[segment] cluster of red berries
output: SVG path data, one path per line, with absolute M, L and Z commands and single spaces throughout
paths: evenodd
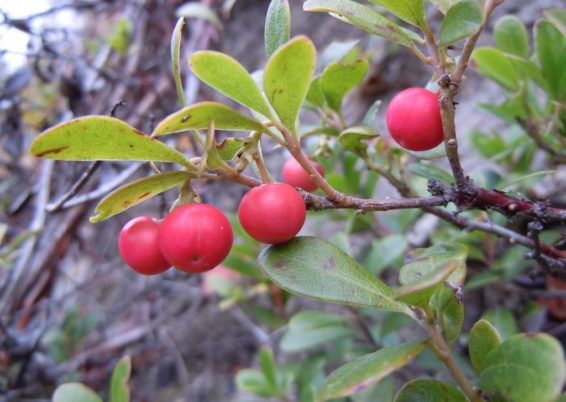
M 205 204 L 189 204 L 177 208 L 161 222 L 146 216 L 135 218 L 122 229 L 119 240 L 119 247 L 124 261 L 137 272 L 148 275 L 161 273 L 173 266 L 183 271 L 194 273 L 207 271 L 217 266 L 226 258 L 232 246 L 233 234 L 231 226 L 225 215 L 215 207 Z M 295 237 L 303 226 L 306 218 L 306 205 L 296 186 L 308 192 L 316 190 L 317 186 L 310 176 L 294 158 L 290 158 L 283 167 L 283 183 L 269 183 L 253 188 L 242 198 L 238 213 L 240 223 L 249 235 L 260 242 L 274 244 L 286 242 Z M 409 88 L 396 95 L 390 103 L 386 113 L 387 125 L 392 138 L 404 148 L 415 151 L 431 150 L 443 141 L 443 130 L 439 102 L 436 94 L 423 88 Z M 311 160 L 312 166 L 324 177 L 324 168 L 319 164 Z
M 210 205 L 204 204 L 188 204 L 176 208 L 162 222 L 146 216 L 137 217 L 126 224 L 120 232 L 119 247 L 122 257 L 127 264 L 137 272 L 146 275 L 161 274 L 172 266 L 185 272 L 196 273 L 208 271 L 219 265 L 229 254 L 233 240 L 233 233 L 230 223 L 222 211 Z M 294 238 L 301 229 L 306 219 L 306 206 L 301 194 L 293 187 L 299 187 L 307 191 L 314 191 L 317 187 L 308 174 L 294 159 L 289 159 L 283 170 L 283 183 L 264 184 L 252 189 L 242 198 L 238 213 L 240 223 L 249 235 L 260 242 L 274 244 L 285 242 Z M 313 166 L 323 176 L 324 171 L 321 165 L 313 161 Z

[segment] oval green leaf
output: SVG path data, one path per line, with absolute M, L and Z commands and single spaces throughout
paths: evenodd
M 484 47 L 473 50 L 472 59 L 479 73 L 496 82 L 507 90 L 512 91 L 517 88 L 519 79 L 517 72 L 509 60 L 503 52 L 494 48 Z
M 364 78 L 368 72 L 369 64 L 366 59 L 361 59 L 349 64 L 345 64 L 338 62 L 334 62 L 328 65 L 324 70 L 322 74 L 320 83 L 322 92 L 329 106 L 336 111 L 340 112 L 345 95 L 359 84 Z
M 263 79 L 264 90 L 268 99 L 285 127 L 294 132 L 297 118 L 302 105 L 305 100 L 313 75 L 316 65 L 316 51 L 311 41 L 306 36 L 300 36 L 293 39 L 276 51 L 269 60 L 265 67 Z
M 259 266 L 268 277 L 279 286 L 292 293 L 323 301 L 375 308 L 386 310 L 401 312 L 411 315 L 407 305 L 393 300 L 393 290 L 373 276 L 352 258 L 333 244 L 323 239 L 311 237 L 298 237 L 286 243 L 275 245 L 271 245 L 262 250 L 258 258 Z
M 96 215 L 91 217 L 90 221 L 94 223 L 102 221 L 169 189 L 183 183 L 193 176 L 188 172 L 180 171 L 158 174 L 140 179 L 127 184 L 117 189 L 106 196 L 97 206 L 95 210 Z
M 395 402 L 467 402 L 468 400 L 464 394 L 458 389 L 449 384 L 432 379 L 417 379 L 405 384 L 399 391 L 395 398 Z
M 516 334 L 504 342 L 487 356 L 479 382 L 480 389 L 488 396 L 502 398 L 507 401 L 520 402 L 551 402 L 559 397 L 566 375 L 566 369 L 563 350 L 559 342 L 548 334 Z
M 214 102 L 201 102 L 188 107 L 170 115 L 160 122 L 155 129 L 153 135 L 157 136 L 196 129 L 208 129 L 213 120 L 215 129 L 245 131 L 251 130 L 258 131 L 264 131 L 268 129 L 258 121 L 242 114 L 231 108 L 220 103 Z
M 219 52 L 209 51 L 200 51 L 193 54 L 189 60 L 191 69 L 198 78 L 213 88 L 239 103 L 249 108 L 258 112 L 267 117 L 271 117 L 272 113 L 262 93 L 248 72 L 238 61 L 227 55 Z
M 31 153 L 38 157 L 44 157 L 49 159 L 82 161 L 95 160 L 131 160 L 169 162 L 177 163 L 187 167 L 191 165 L 182 154 L 159 141 L 150 138 L 140 131 L 135 129 L 119 119 L 103 116 L 86 116 L 52 127 L 41 134 L 33 141 L 30 147 Z
M 372 127 L 364 126 L 354 126 L 342 131 L 339 136 L 339 141 L 343 148 L 361 156 L 365 156 L 368 145 L 366 141 L 379 137 L 379 133 Z
M 403 29 L 398 25 L 367 6 L 348 0 L 307 0 L 303 6 L 303 10 L 311 12 L 327 12 L 338 19 L 356 26 L 370 33 L 383 37 L 391 42 L 411 48 L 415 48 L 413 40 L 414 38 L 409 31 Z
M 424 0 L 370 0 L 372 3 L 380 5 L 385 8 L 393 14 L 406 22 L 415 26 L 422 27 L 426 26 L 425 15 Z
M 130 402 L 130 392 L 128 382 L 130 377 L 131 369 L 131 359 L 129 356 L 125 356 L 117 363 L 113 371 L 111 380 L 110 391 L 110 402 Z
M 362 356 L 340 367 L 328 376 L 317 395 L 317 401 L 325 401 L 330 399 L 348 396 L 361 391 L 370 385 L 374 384 L 393 372 L 411 362 L 426 346 L 426 342 L 422 341 L 414 342 L 381 349 L 376 352 Z
M 528 58 L 529 52 L 529 47 L 527 31 L 523 23 L 517 18 L 511 15 L 507 15 L 498 20 L 494 29 L 494 39 L 497 47 L 504 52 L 524 58 Z
M 78 383 L 68 383 L 59 386 L 56 390 L 53 396 L 53 402 L 102 402 L 102 399 L 93 391 L 87 387 L 82 384 Z
M 481 27 L 483 20 L 483 10 L 482 6 L 478 0 L 464 0 L 456 3 L 449 8 L 441 24 L 440 33 L 439 46 L 446 46 L 472 35 L 476 33 Z
M 535 25 L 535 36 L 536 52 L 541 68 L 542 72 L 548 83 L 550 92 L 556 100 L 561 102 L 566 99 L 566 70 L 564 67 L 566 64 L 566 36 L 561 33 L 556 27 L 546 20 L 539 20 Z
M 266 16 L 265 31 L 265 51 L 268 58 L 280 47 L 290 40 L 290 25 L 291 21 L 290 10 L 288 0 L 271 0 Z
M 478 376 L 483 371 L 487 355 L 501 344 L 502 340 L 499 334 L 489 321 L 482 319 L 475 323 L 470 332 L 469 343 L 469 352 L 472 365 Z

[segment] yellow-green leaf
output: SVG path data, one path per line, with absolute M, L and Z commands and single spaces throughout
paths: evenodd
M 243 105 L 262 114 L 267 117 L 271 117 L 272 113 L 262 93 L 249 73 L 238 61 L 227 55 L 219 52 L 211 51 L 200 51 L 193 54 L 190 58 L 190 65 L 193 72 L 199 79 L 230 98 Z
M 336 111 L 340 111 L 342 106 L 342 102 L 346 94 L 359 84 L 364 78 L 368 71 L 369 65 L 367 59 L 362 59 L 349 64 L 345 64 L 338 62 L 334 62 L 328 65 L 324 70 L 321 76 L 320 84 L 322 92 L 327 101 L 329 106 Z
M 267 97 L 284 126 L 294 132 L 297 118 L 302 105 L 305 100 L 316 65 L 316 51 L 311 41 L 306 36 L 300 36 L 293 39 L 281 47 L 274 53 L 265 66 L 263 81 L 264 89 Z
M 380 5 L 399 18 L 410 24 L 420 27 L 422 27 L 426 25 L 425 19 L 424 0 L 370 0 L 372 3 Z
M 411 362 L 426 346 L 426 342 L 420 341 L 403 344 L 381 349 L 376 352 L 362 356 L 349 363 L 345 364 L 330 374 L 323 384 L 317 396 L 317 401 L 325 401 L 330 399 L 348 396 L 354 394 L 379 381 L 396 370 Z
M 93 223 L 102 221 L 144 201 L 158 194 L 183 183 L 187 180 L 194 176 L 190 173 L 185 171 L 177 171 L 158 174 L 140 179 L 127 184 L 117 189 L 105 197 L 97 206 L 95 210 L 96 215 L 89 219 Z
M 208 129 L 213 120 L 216 129 L 249 131 L 247 130 L 261 131 L 265 131 L 266 127 L 256 120 L 240 113 L 229 107 L 216 102 L 201 102 L 188 107 L 170 115 L 160 122 L 155 129 L 153 134 L 158 136 L 167 134 L 196 129 Z
M 129 356 L 125 356 L 117 363 L 113 371 L 111 380 L 110 391 L 110 402 L 130 402 L 130 392 L 128 383 L 131 371 L 131 359 Z
M 186 166 L 190 165 L 186 158 L 180 153 L 157 140 L 150 138 L 140 131 L 130 126 L 126 123 L 118 119 L 104 116 L 86 116 L 52 127 L 41 134 L 33 141 L 30 147 L 31 153 L 38 157 L 61 160 L 87 161 L 92 160 L 129 160 L 172 162 Z
M 419 39 L 415 34 L 402 28 L 392 21 L 384 17 L 376 11 L 359 3 L 348 0 L 307 0 L 303 6 L 303 10 L 311 12 L 327 12 L 338 19 L 356 26 L 370 33 L 383 37 L 392 42 L 411 48 L 416 48 L 412 39 Z
M 472 365 L 477 374 L 481 374 L 485 365 L 485 361 L 489 353 L 498 347 L 502 341 L 500 336 L 496 329 L 491 324 L 489 321 L 482 319 L 475 323 L 470 332 L 469 343 L 469 352 Z

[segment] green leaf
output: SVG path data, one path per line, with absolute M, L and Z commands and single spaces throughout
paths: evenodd
M 406 383 L 399 391 L 395 398 L 395 402 L 467 402 L 468 400 L 464 394 L 460 390 L 449 384 L 433 379 L 418 379 Z
M 232 160 L 237 154 L 246 144 L 246 140 L 242 138 L 226 138 L 220 142 L 216 144 L 216 150 L 219 156 L 222 160 L 227 161 Z
M 543 76 L 541 71 L 537 65 L 533 61 L 522 58 L 518 56 L 507 54 L 507 59 L 509 60 L 516 71 L 525 78 L 533 80 L 537 85 L 546 91 L 548 91 L 548 83 Z
M 481 374 L 484 368 L 485 362 L 488 354 L 500 345 L 502 341 L 500 335 L 492 324 L 488 320 L 481 319 L 475 323 L 470 332 L 469 343 L 469 352 L 472 365 L 477 374 Z
M 322 91 L 321 82 L 321 76 L 317 76 L 311 83 L 309 89 L 307 93 L 306 99 L 314 105 L 322 108 L 326 106 L 326 100 Z
M 372 3 L 380 5 L 385 8 L 393 14 L 406 22 L 415 26 L 422 27 L 426 26 L 424 4 L 424 0 L 370 0 Z
M 409 170 L 413 173 L 421 177 L 429 179 L 435 179 L 440 181 L 446 184 L 452 184 L 454 180 L 452 176 L 447 172 L 443 169 L 435 165 L 427 163 L 414 163 L 409 166 Z
M 421 307 L 427 309 L 429 301 L 433 295 L 449 276 L 459 267 L 460 261 L 459 257 L 453 258 L 447 258 L 443 256 L 432 255 L 405 265 L 401 268 L 400 273 L 399 280 L 402 286 L 395 290 L 395 298 L 409 304 Z
M 265 31 L 265 50 L 268 58 L 282 45 L 289 41 L 290 37 L 290 28 L 291 18 L 288 0 L 271 0 L 266 16 Z
M 86 116 L 57 125 L 45 131 L 34 139 L 30 147 L 30 152 L 36 156 L 50 159 L 83 161 L 94 160 L 133 160 L 148 161 L 171 162 L 186 166 L 191 165 L 181 153 L 154 139 L 150 138 L 121 120 L 104 116 Z
M 391 376 L 381 380 L 376 384 L 367 388 L 356 394 L 351 396 L 352 402 L 393 402 L 395 394 L 397 389 L 397 385 L 394 377 Z
M 317 401 L 324 401 L 329 399 L 342 397 L 354 394 L 375 383 L 400 368 L 411 362 L 426 346 L 426 342 L 420 341 L 403 344 L 381 349 L 376 352 L 360 357 L 351 362 L 340 367 L 328 376 L 317 395 Z
M 188 172 L 184 171 L 177 171 L 159 174 L 139 179 L 123 186 L 113 191 L 100 201 L 95 210 L 96 215 L 92 216 L 89 220 L 93 223 L 102 221 L 169 189 L 182 184 L 187 180 L 194 176 Z
M 264 347 L 261 350 L 259 356 L 260 366 L 266 380 L 266 381 L 274 395 L 278 392 L 277 371 L 274 360 L 273 355 L 270 349 Z
M 544 17 L 550 22 L 566 36 L 566 10 L 562 9 L 552 9 L 548 10 L 544 10 L 543 13 Z
M 257 370 L 253 369 L 241 369 L 237 374 L 235 379 L 237 386 L 241 389 L 256 395 L 266 398 L 274 396 L 274 395 L 263 373 Z
M 220 92 L 239 103 L 251 109 L 256 111 L 269 118 L 272 117 L 272 113 L 261 91 L 245 68 L 238 61 L 227 55 L 219 52 L 209 51 L 200 51 L 193 54 L 189 60 L 192 71 L 199 79 Z
M 181 50 L 182 30 L 185 23 L 184 18 L 180 17 L 177 22 L 172 35 L 170 50 L 171 50 L 171 56 L 172 70 L 176 88 L 177 93 L 181 106 L 184 107 L 186 103 L 180 69 L 180 54 Z
M 222 29 L 222 24 L 213 9 L 207 5 L 195 2 L 186 3 L 179 7 L 176 13 L 177 17 L 182 17 L 199 19 L 207 21 L 213 23 L 218 29 Z
M 457 267 L 454 270 L 432 296 L 429 304 L 437 323 L 443 331 L 443 335 L 449 345 L 456 340 L 460 333 L 463 321 L 463 314 L 464 314 L 461 289 L 463 285 L 466 273 L 466 260 L 468 253 L 468 247 L 459 243 L 448 243 L 424 249 L 418 249 L 413 251 L 415 257 L 422 260 L 433 256 L 438 264 L 444 259 L 457 263 Z
M 268 99 L 285 127 L 294 132 L 298 115 L 302 105 L 305 100 L 312 78 L 316 64 L 316 51 L 311 41 L 306 36 L 300 36 L 293 39 L 276 51 L 266 64 L 263 77 L 264 89 Z
M 520 402 L 551 402 L 559 397 L 566 374 L 566 370 L 563 350 L 559 342 L 548 334 L 534 334 L 516 334 L 504 342 L 487 356 L 479 382 L 480 389 L 491 398 L 499 397 L 507 401 Z
M 329 12 L 334 17 L 358 27 L 370 33 L 383 37 L 391 42 L 411 48 L 415 48 L 414 39 L 408 32 L 393 22 L 367 6 L 348 0 L 307 0 L 303 6 L 304 10 L 310 12 Z
M 502 51 L 494 48 L 483 47 L 475 49 L 472 55 L 472 59 L 475 64 L 476 68 L 479 73 L 496 82 L 507 90 L 512 91 L 517 88 L 519 78 L 517 73 L 510 61 Z
M 339 141 L 343 148 L 358 155 L 365 156 L 367 153 L 367 149 L 368 145 L 366 141 L 379 137 L 379 133 L 372 127 L 362 126 L 353 126 L 355 127 L 350 127 L 341 132 L 339 136 Z
M 365 265 L 371 273 L 377 275 L 385 268 L 400 260 L 402 263 L 402 258 L 408 245 L 407 242 L 406 236 L 398 234 L 394 234 L 380 239 L 373 240 L 370 251 L 365 260 Z
M 326 67 L 322 73 L 320 83 L 322 92 L 330 107 L 336 111 L 340 112 L 345 95 L 359 84 L 364 78 L 368 71 L 369 65 L 367 59 L 361 59 L 349 64 L 343 64 L 339 62 L 333 62 Z
M 128 383 L 131 371 L 131 360 L 129 356 L 125 356 L 117 363 L 113 371 L 111 380 L 110 391 L 110 402 L 129 402 L 130 398 L 130 392 Z
M 433 4 L 444 14 L 448 13 L 447 12 L 453 4 L 461 0 L 428 0 Z
M 328 241 L 319 238 L 309 237 L 298 237 L 286 243 L 269 246 L 262 250 L 258 258 L 259 266 L 267 276 L 279 286 L 292 293 L 324 301 L 376 308 L 407 313 L 411 315 L 406 305 L 393 300 L 393 292 L 388 286 L 373 276 L 348 255 Z
M 260 131 L 268 130 L 261 123 L 254 119 L 244 115 L 222 104 L 214 102 L 201 102 L 185 108 L 177 112 L 170 115 L 160 122 L 155 129 L 153 135 L 157 136 L 196 129 L 208 129 L 213 120 L 215 129 L 248 131 L 249 130 Z
M 494 39 L 497 47 L 504 52 L 524 58 L 528 58 L 529 52 L 528 34 L 524 25 L 519 19 L 512 15 L 508 15 L 499 19 L 496 24 L 494 30 Z
M 464 0 L 456 3 L 449 8 L 441 24 L 440 33 L 439 46 L 444 47 L 474 34 L 480 29 L 483 21 L 483 10 L 479 0 Z
M 58 386 L 53 396 L 53 402 L 102 402 L 102 400 L 97 394 L 87 387 L 82 384 L 78 383 L 69 383 Z
M 282 336 L 280 345 L 281 349 L 286 352 L 295 352 L 312 348 L 324 343 L 333 341 L 354 335 L 354 331 L 350 328 L 346 326 L 344 320 L 337 314 L 327 312 L 311 311 L 304 311 L 294 315 L 289 322 L 289 330 Z
M 109 38 L 108 37 L 108 42 L 112 49 L 122 55 L 126 54 L 128 47 L 130 37 L 131 33 L 131 27 L 129 22 L 127 18 L 122 17 L 115 24 L 111 34 Z
M 562 101 L 566 100 L 566 70 L 564 67 L 566 64 L 566 36 L 564 35 L 548 21 L 540 20 L 535 25 L 535 36 L 536 52 L 541 68 L 542 72 L 548 83 L 550 92 L 557 101 Z
M 519 331 L 516 319 L 513 315 L 508 309 L 501 307 L 489 309 L 482 314 L 481 318 L 487 321 L 494 326 L 501 338 L 505 340 L 515 334 Z

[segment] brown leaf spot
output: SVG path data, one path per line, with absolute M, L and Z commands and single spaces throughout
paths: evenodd
M 52 154 L 57 154 L 61 152 L 69 147 L 70 146 L 66 145 L 64 146 L 63 146 L 56 148 L 49 149 L 42 152 L 36 154 L 37 157 L 41 157 Z
M 191 116 L 189 113 L 188 115 L 184 115 L 181 119 L 182 124 L 183 123 L 186 123 L 191 117 Z
M 152 192 L 149 191 L 145 192 L 137 197 L 137 199 L 142 199 L 151 194 L 151 193 Z

